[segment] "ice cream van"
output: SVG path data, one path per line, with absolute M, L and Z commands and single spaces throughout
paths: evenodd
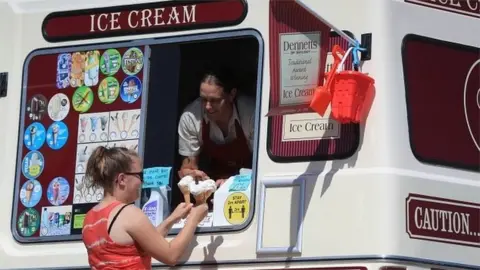
M 0 194 L 3 202 L 0 206 L 0 269 L 89 269 L 85 247 L 81 239 L 84 214 L 103 198 L 103 190 L 89 187 L 85 181 L 86 160 L 97 146 L 125 146 L 138 152 L 144 160 L 145 185 L 137 204 L 157 224 L 189 195 L 179 188 L 181 159 L 179 121 L 186 107 L 199 98 L 199 84 L 206 66 L 227 67 L 233 71 L 236 94 L 252 101 L 248 119 L 244 118 L 239 105 L 238 122 L 247 121 L 252 132 L 244 132 L 245 147 L 224 153 L 225 159 L 247 153 L 249 161 L 224 178 L 212 197 L 211 211 L 198 227 L 195 239 L 177 266 L 171 268 L 153 260 L 154 269 L 328 269 L 347 270 L 480 269 L 480 34 L 480 0 L 270 0 L 180 1 L 126 0 L 104 1 L 0 0 L 0 148 Z M 168 232 L 171 240 L 185 224 L 183 219 Z M 186 139 L 185 147 L 195 143 Z

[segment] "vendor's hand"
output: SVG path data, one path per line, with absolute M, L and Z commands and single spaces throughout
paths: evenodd
M 205 218 L 208 213 L 208 206 L 206 203 L 202 203 L 204 204 L 201 204 L 192 208 L 188 217 L 188 220 L 192 220 L 194 222 L 198 224 L 199 223 Z
M 187 218 L 185 217 L 189 214 L 193 207 L 193 204 L 180 203 L 175 209 L 171 215 L 170 215 L 172 219 L 173 219 L 175 223 L 181 220 L 182 219 Z
M 187 168 L 183 168 L 185 169 L 181 169 L 178 173 L 180 178 L 182 178 L 188 175 L 192 176 L 195 180 L 204 180 L 209 179 L 208 175 L 204 172 L 200 170 L 191 169 Z
M 216 186 L 219 187 L 224 184 L 227 180 L 228 179 L 219 179 L 217 180 L 216 181 Z

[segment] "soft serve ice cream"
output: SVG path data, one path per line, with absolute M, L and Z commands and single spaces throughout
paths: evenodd
M 215 181 L 210 179 L 198 182 L 198 185 L 192 176 L 185 176 L 179 181 L 178 186 L 184 196 L 185 203 L 190 203 L 190 195 L 191 193 L 194 197 L 197 205 L 199 205 L 206 202 L 211 195 L 216 191 L 216 186 Z
M 191 183 L 189 187 L 190 187 L 190 191 L 191 193 L 194 197 L 197 205 L 199 205 L 207 202 L 208 198 L 216 191 L 216 186 L 215 181 L 214 181 L 210 179 L 208 180 L 201 181 L 197 184 L 195 184 L 195 182 Z
M 189 187 L 191 183 L 195 184 L 195 181 L 193 177 L 189 175 L 188 175 L 184 177 L 179 181 L 178 186 L 184 197 L 185 204 L 186 203 L 190 203 L 190 189 Z

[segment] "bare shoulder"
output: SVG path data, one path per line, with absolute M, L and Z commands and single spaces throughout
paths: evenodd
M 128 219 L 132 218 L 136 218 L 141 217 L 141 216 L 146 217 L 142 210 L 135 205 L 134 204 L 130 204 L 125 207 L 123 211 L 125 215 Z

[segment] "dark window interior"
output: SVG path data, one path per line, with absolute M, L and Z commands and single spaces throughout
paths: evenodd
M 238 90 L 240 94 L 256 97 L 256 92 L 259 44 L 257 39 L 253 37 L 235 38 L 177 44 L 155 45 L 151 47 L 147 112 L 144 154 L 144 168 L 159 166 L 172 167 L 172 210 L 182 201 L 182 196 L 176 184 L 179 180 L 177 172 L 182 160 L 178 154 L 178 142 L 177 125 L 182 112 L 187 105 L 198 97 L 201 77 L 206 68 L 214 65 L 227 66 L 235 72 L 238 85 Z M 146 189 L 142 195 L 142 204 L 148 199 L 150 190 Z

